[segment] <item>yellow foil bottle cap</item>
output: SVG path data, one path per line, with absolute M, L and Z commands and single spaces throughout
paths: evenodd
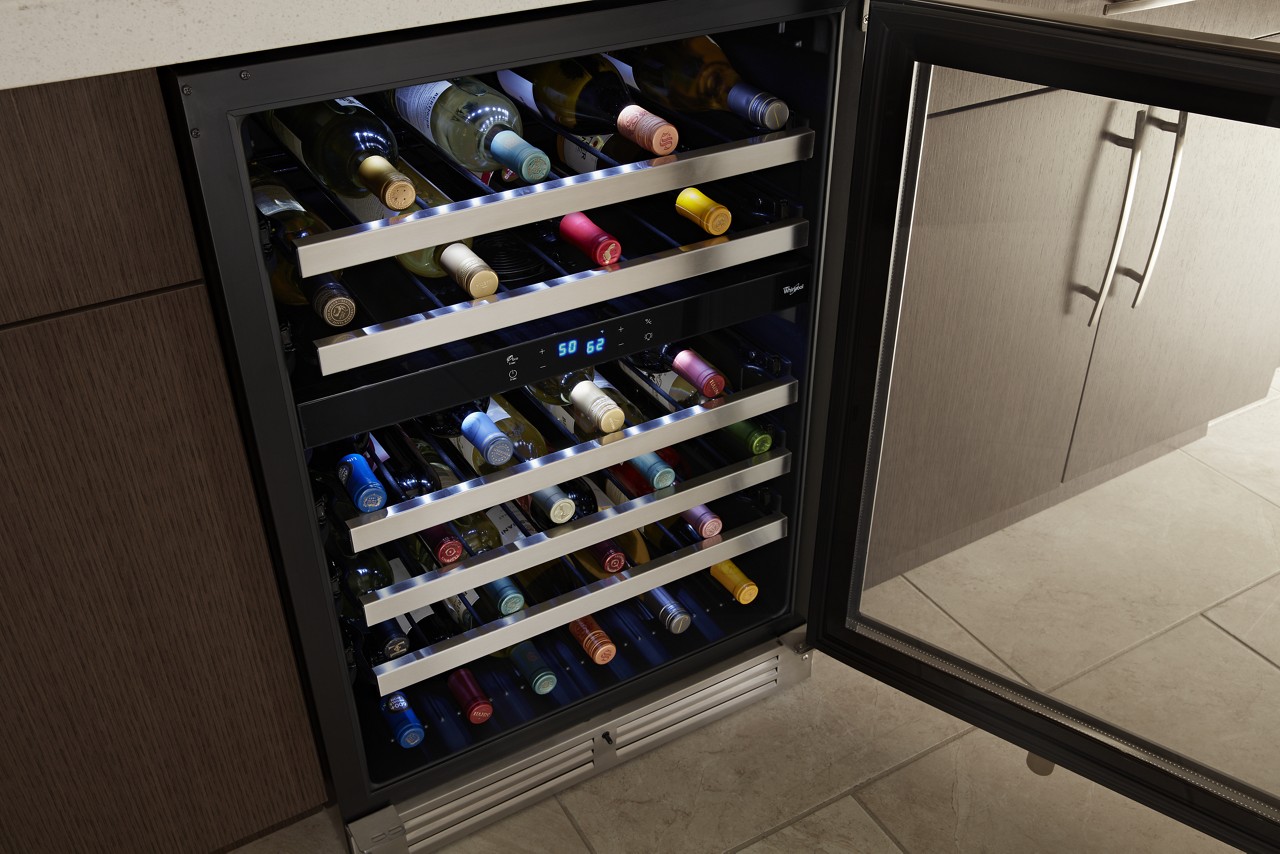
M 387 159 L 378 155 L 371 155 L 362 160 L 358 167 L 358 176 L 362 184 L 375 194 L 384 206 L 393 210 L 403 210 L 412 205 L 416 198 L 416 189 L 409 177 L 402 173 Z
M 713 578 L 732 594 L 735 600 L 741 604 L 750 604 L 758 595 L 758 586 L 746 576 L 733 561 L 727 560 L 715 564 L 710 567 L 710 571 Z
M 593 429 L 605 433 L 615 433 L 625 425 L 625 416 L 619 406 L 591 381 L 583 380 L 575 385 L 570 394 L 570 401 Z
M 481 298 L 489 296 L 496 292 L 499 282 L 496 274 L 488 264 L 463 243 L 455 243 L 445 247 L 439 254 L 439 263 L 472 298 Z
M 727 231 L 731 223 L 731 212 L 724 206 L 716 202 L 697 189 L 690 187 L 680 192 L 675 204 L 677 213 L 694 222 L 711 235 L 718 236 Z

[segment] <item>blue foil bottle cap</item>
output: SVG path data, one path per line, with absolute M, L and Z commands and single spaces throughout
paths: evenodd
M 510 658 L 524 679 L 537 694 L 544 695 L 553 691 L 557 683 L 555 674 L 533 644 L 529 641 L 523 641 L 510 648 Z
M 518 134 L 511 130 L 502 130 L 493 137 L 489 144 L 490 152 L 498 162 L 520 175 L 523 180 L 529 183 L 537 183 L 546 178 L 550 169 L 550 158 L 542 151 L 526 141 Z
M 464 437 L 477 449 L 488 464 L 495 467 L 505 465 L 514 456 L 514 447 L 509 437 L 498 428 L 486 413 L 476 411 L 469 414 L 462 420 L 461 427 Z
M 425 730 L 402 692 L 395 692 L 382 700 L 381 709 L 383 716 L 392 732 L 397 743 L 401 748 L 408 749 L 418 746 L 425 738 Z
M 524 595 L 514 583 L 508 577 L 483 585 L 483 589 L 489 594 L 498 610 L 504 615 L 509 615 L 517 612 L 524 608 L 525 604 Z
M 655 453 L 646 453 L 628 461 L 638 472 L 642 474 L 654 489 L 661 489 L 672 485 L 675 481 L 675 473 L 672 467 Z
M 386 491 L 363 456 L 353 453 L 342 457 L 338 467 L 338 476 L 359 512 L 373 512 L 384 507 L 387 501 Z

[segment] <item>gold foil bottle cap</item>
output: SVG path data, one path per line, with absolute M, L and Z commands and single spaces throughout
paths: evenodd
M 639 106 L 632 104 L 622 109 L 617 120 L 617 127 L 622 136 L 645 149 L 657 155 L 666 155 L 675 150 L 678 142 L 678 132 L 675 127 L 665 120 Z
M 363 184 L 373 193 L 385 207 L 398 211 L 408 208 L 416 199 L 416 189 L 410 179 L 385 158 L 379 155 L 372 155 L 365 158 L 358 166 L 358 176 Z
M 575 385 L 570 394 L 570 400 L 574 406 L 594 430 L 605 433 L 615 433 L 625 425 L 625 416 L 619 406 L 591 381 L 583 380 Z
M 496 292 L 498 285 L 498 277 L 488 264 L 463 243 L 454 243 L 444 248 L 439 255 L 439 263 L 469 295 L 477 299 L 489 296 Z
M 675 204 L 677 213 L 694 222 L 711 235 L 718 236 L 727 231 L 731 223 L 731 212 L 724 206 L 716 202 L 697 189 L 691 187 L 683 190 L 678 196 Z
M 715 564 L 710 567 L 711 574 L 725 589 L 729 591 L 735 600 L 741 604 L 750 604 L 758 595 L 758 586 L 746 576 L 733 561 L 727 560 Z

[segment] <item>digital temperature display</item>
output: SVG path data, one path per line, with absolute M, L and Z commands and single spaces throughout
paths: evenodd
M 606 344 L 606 339 L 603 335 L 592 339 L 581 339 L 575 338 L 557 343 L 557 353 L 559 357 L 573 356 L 581 352 L 587 355 L 595 355 L 603 352 Z

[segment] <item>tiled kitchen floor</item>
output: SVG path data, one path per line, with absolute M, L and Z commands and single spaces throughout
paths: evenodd
M 866 593 L 866 612 L 1004 675 L 1048 691 L 1274 792 L 1280 792 L 1280 762 L 1264 748 L 1280 725 L 1280 372 L 1267 401 L 1214 424 L 1207 438 Z M 875 852 L 921 854 L 940 852 L 1216 852 L 1230 848 L 1060 768 L 1044 778 L 1027 769 L 1025 752 L 817 654 L 811 679 L 542 802 L 447 849 L 449 854 L 538 852 L 611 854 L 745 851 L 754 854 Z M 347 851 L 337 817 L 329 809 L 239 849 L 239 854 L 336 854 Z M 1208 545 L 1190 535 L 1209 521 L 1224 537 Z M 1160 543 L 1135 563 L 1124 542 Z

